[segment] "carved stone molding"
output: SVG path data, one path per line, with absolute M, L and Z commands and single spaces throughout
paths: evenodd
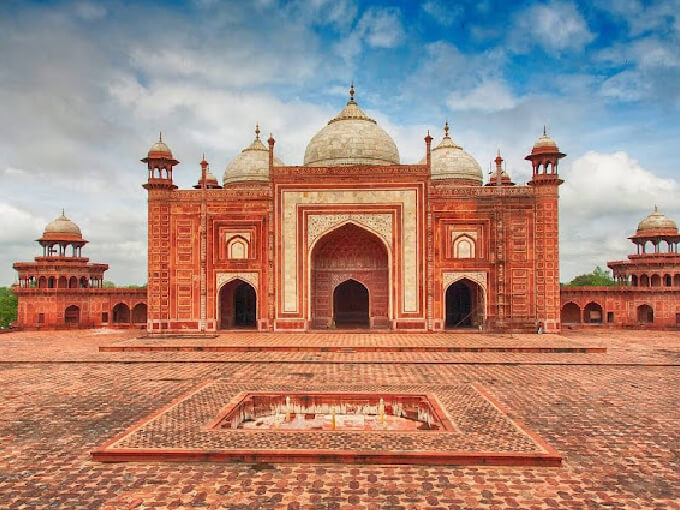
M 364 227 L 380 236 L 390 249 L 392 249 L 393 229 L 392 214 L 315 214 L 308 217 L 308 234 L 307 243 L 309 249 L 319 237 L 339 226 L 349 222 L 355 223 L 356 225 Z
M 483 288 L 485 295 L 487 292 L 487 272 L 476 271 L 478 272 L 444 272 L 442 275 L 442 279 L 443 291 L 446 292 L 446 289 L 453 283 L 463 279 L 467 279 L 479 284 Z
M 256 291 L 258 290 L 258 272 L 241 272 L 239 273 L 216 273 L 216 290 L 218 293 L 222 286 L 229 282 L 233 280 L 239 279 L 248 283 L 251 284 Z

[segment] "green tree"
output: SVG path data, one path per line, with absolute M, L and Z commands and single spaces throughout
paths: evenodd
M 572 281 L 568 283 L 568 286 L 613 286 L 617 284 L 612 278 L 609 271 L 602 269 L 599 265 L 590 273 L 576 276 Z
M 17 296 L 7 287 L 0 287 L 0 328 L 8 328 L 12 322 L 16 321 L 17 317 Z
M 102 287 L 105 288 L 115 288 L 116 286 L 114 282 L 110 281 L 103 281 Z

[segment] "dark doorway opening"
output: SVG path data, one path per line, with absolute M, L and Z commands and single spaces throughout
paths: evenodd
M 651 306 L 644 304 L 646 305 L 640 305 L 637 310 L 638 314 L 638 322 L 641 323 L 646 324 L 646 323 L 650 324 L 654 322 L 654 315 L 653 310 Z
M 70 305 L 65 310 L 65 323 L 71 325 L 71 326 L 78 325 L 79 321 L 80 314 L 79 307 L 75 305 Z
M 480 313 L 483 308 L 483 290 L 479 285 L 467 279 L 463 279 L 455 282 L 448 287 L 445 295 L 446 309 L 446 328 L 467 328 L 478 327 L 483 319 Z
M 256 291 L 250 284 L 241 280 L 233 280 L 223 286 L 220 292 L 220 329 L 247 328 L 255 329 L 257 325 L 257 317 L 256 313 L 257 303 Z
M 370 328 L 369 309 L 369 293 L 367 288 L 362 284 L 356 280 L 350 279 L 340 284 L 334 289 L 333 296 L 333 318 L 336 328 Z

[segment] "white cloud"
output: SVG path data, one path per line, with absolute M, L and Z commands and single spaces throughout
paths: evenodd
M 604 267 L 607 261 L 620 259 L 633 252 L 632 246 L 626 238 L 634 232 L 638 222 L 653 210 L 655 203 L 672 218 L 680 215 L 680 184 L 675 179 L 661 178 L 643 167 L 625 152 L 604 153 L 589 151 L 559 171 L 565 182 L 561 189 L 561 243 L 562 281 L 567 281 L 577 274 L 586 272 L 598 265 Z
M 473 89 L 465 92 L 452 91 L 447 98 L 447 106 L 453 110 L 471 110 L 485 112 L 492 112 L 511 109 L 516 106 L 517 100 L 509 89 L 508 85 L 504 81 L 490 79 L 486 79 Z
M 562 204 L 570 213 L 595 219 L 603 214 L 617 214 L 621 212 L 633 212 L 638 213 L 651 209 L 654 204 L 673 206 L 680 203 L 680 186 L 674 179 L 662 178 L 645 169 L 625 152 L 621 151 L 610 154 L 605 154 L 594 151 L 589 151 L 575 160 L 564 174 L 566 181 L 562 188 Z
M 421 5 L 422 10 L 430 16 L 435 22 L 444 26 L 450 26 L 462 18 L 464 14 L 464 9 L 462 5 L 457 5 L 450 2 L 445 2 L 441 0 L 429 0 Z
M 34 232 L 41 232 L 46 224 L 45 219 L 26 209 L 20 208 L 7 202 L 0 201 L 0 216 L 3 226 L 0 230 L 0 242 L 4 242 L 20 243 L 28 241 L 27 236 L 33 235 Z
M 382 8 L 370 7 L 364 12 L 354 28 L 347 36 L 335 44 L 335 50 L 348 64 L 363 51 L 364 44 L 374 48 L 394 48 L 400 45 L 404 38 L 405 34 L 401 19 L 401 12 L 399 8 L 393 7 L 386 7 Z
M 515 14 L 513 24 L 509 31 L 510 46 L 516 51 L 521 53 L 528 52 L 534 47 L 538 46 L 551 53 L 559 53 L 572 50 L 580 50 L 595 38 L 594 34 L 590 31 L 584 18 L 574 3 L 556 0 L 543 4 L 534 4 Z

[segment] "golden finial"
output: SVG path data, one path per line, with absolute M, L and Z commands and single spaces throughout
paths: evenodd
M 448 120 L 447 120 L 444 127 L 445 137 L 448 137 L 449 135 L 449 127 Z
M 256 125 L 255 133 L 256 135 L 256 140 L 259 140 L 260 138 L 260 131 L 261 133 L 259 126 L 259 122 L 257 122 Z
M 547 137 L 547 132 L 545 124 L 543 127 L 543 137 Z
M 353 81 L 352 79 L 350 90 L 350 102 L 354 102 L 354 93 L 355 93 Z
M 162 131 L 159 131 L 159 143 L 162 143 Z

